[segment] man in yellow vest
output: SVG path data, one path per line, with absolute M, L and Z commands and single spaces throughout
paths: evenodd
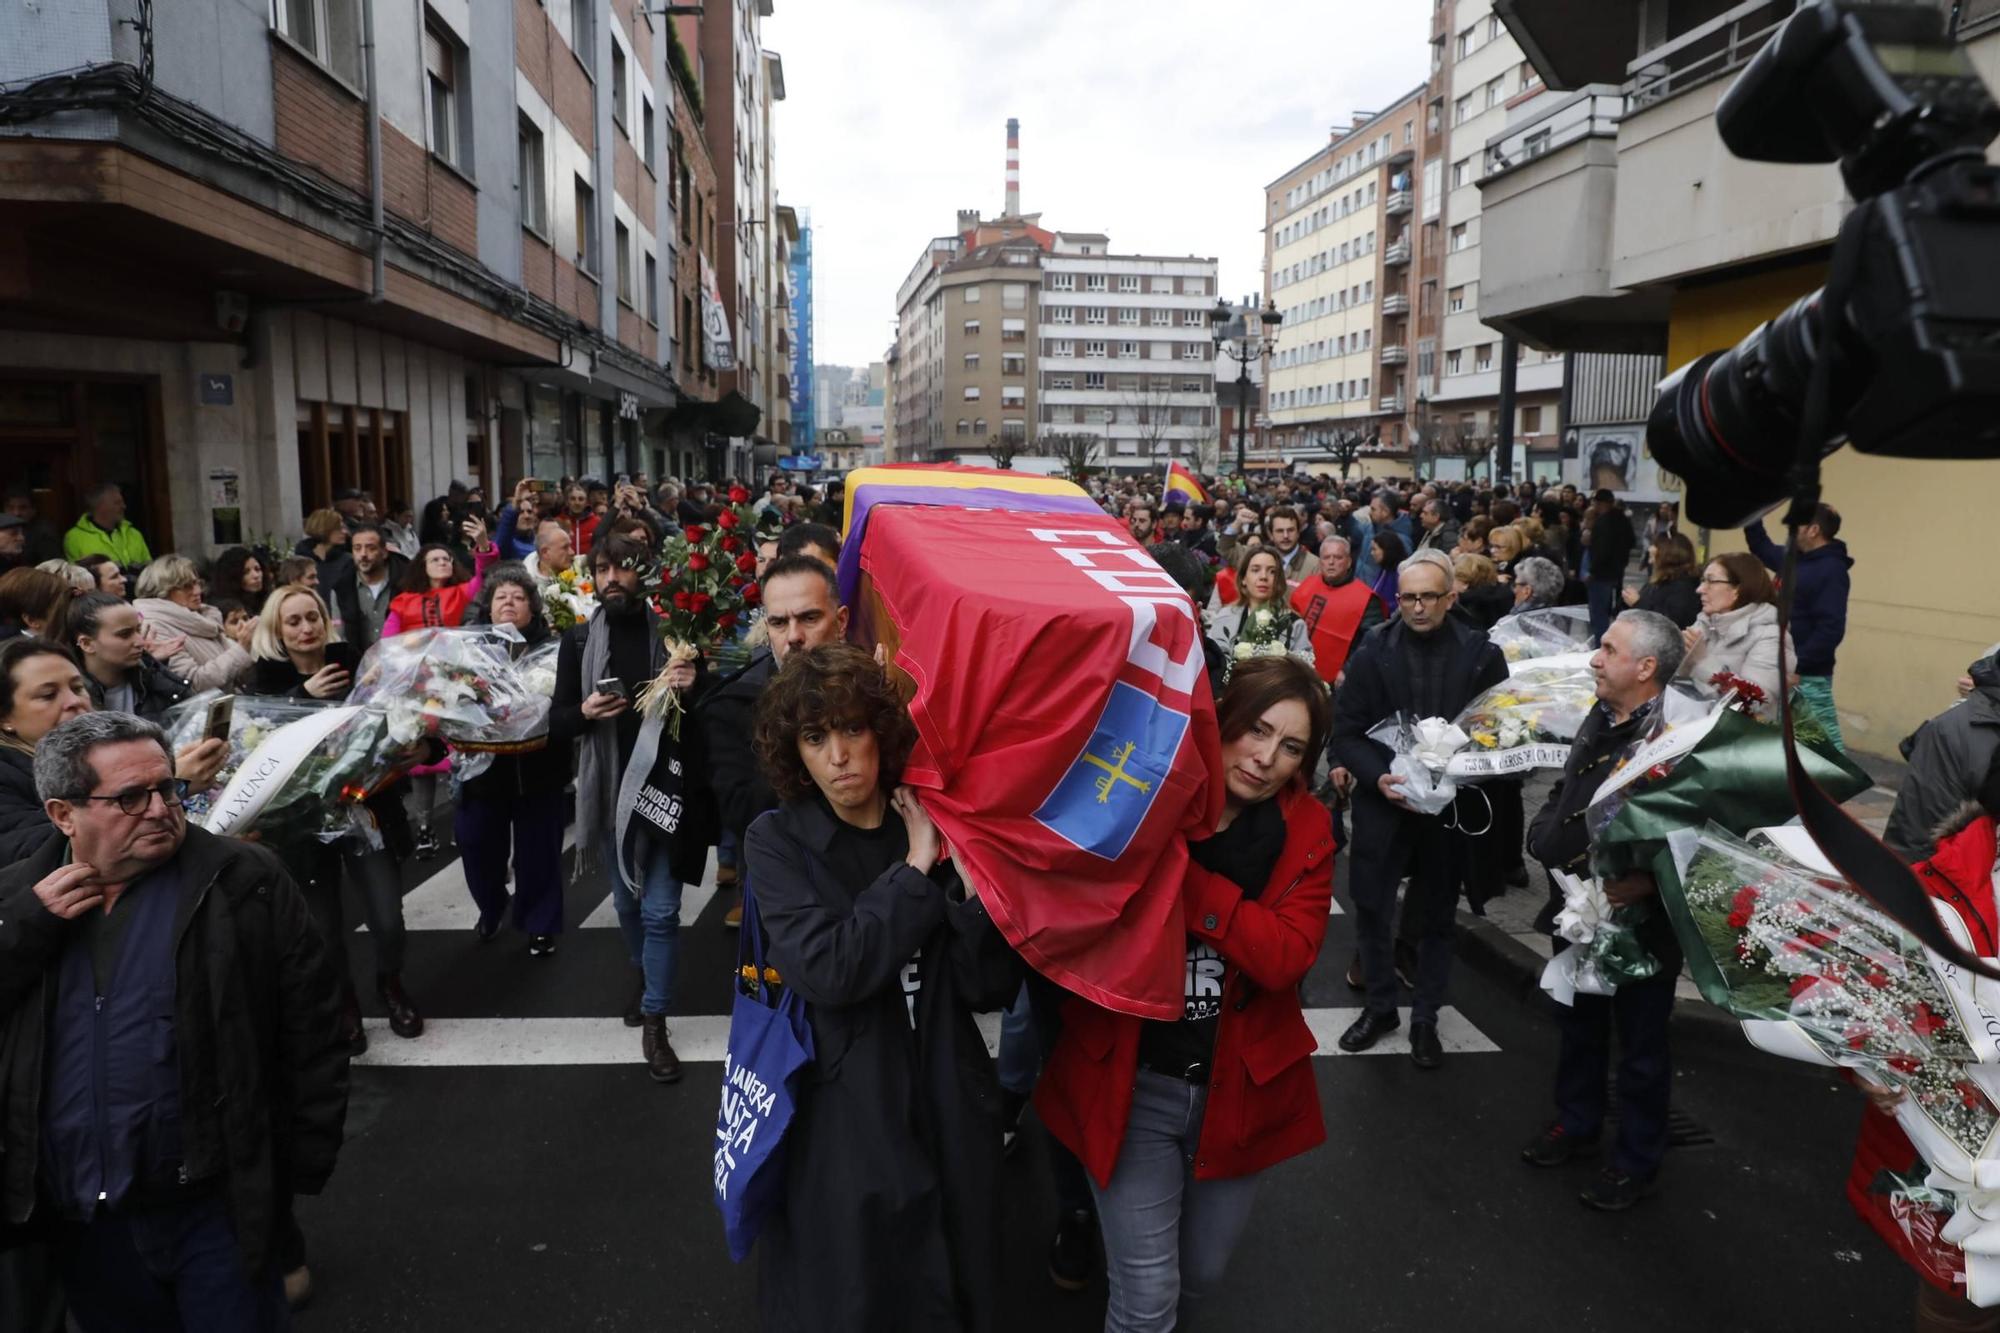
M 91 554 L 104 554 L 129 571 L 142 567 L 151 561 L 152 555 L 142 533 L 125 518 L 126 502 L 116 482 L 105 482 L 91 490 L 85 497 L 87 511 L 64 536 L 64 553 L 72 564 Z

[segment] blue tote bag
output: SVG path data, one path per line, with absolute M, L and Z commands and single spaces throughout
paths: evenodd
M 750 1253 L 765 1218 L 779 1205 L 784 1177 L 783 1140 L 796 1109 L 795 1087 L 799 1072 L 814 1060 L 813 1042 L 803 1000 L 766 967 L 763 935 L 753 894 L 746 882 L 731 1022 L 724 1063 L 714 1162 L 714 1195 L 722 1215 L 731 1258 L 739 1263 Z

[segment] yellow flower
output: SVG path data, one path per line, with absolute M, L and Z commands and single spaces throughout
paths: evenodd
M 577 577 L 576 572 L 572 569 L 563 569 L 558 576 L 563 583 L 574 585 L 577 581 Z

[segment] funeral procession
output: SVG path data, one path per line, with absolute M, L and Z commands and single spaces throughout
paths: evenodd
M 2000 1333 L 2000 0 L 1103 0 L 994 9 L 945 0 L 0 0 L 0 1333 L 1438 1333 Z

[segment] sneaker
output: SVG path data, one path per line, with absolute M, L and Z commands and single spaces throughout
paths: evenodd
M 419 860 L 429 860 L 435 857 L 440 847 L 429 826 L 423 826 L 417 833 L 414 851 L 415 858 Z
M 724 920 L 725 926 L 730 929 L 740 929 L 742 923 L 743 911 L 742 903 L 738 901 L 727 910 Z
M 1579 1195 L 1580 1202 L 1593 1209 L 1606 1212 L 1620 1212 L 1629 1210 L 1654 1192 L 1654 1179 L 1650 1177 L 1637 1177 L 1606 1167 L 1600 1171 L 1590 1184 Z
M 539 934 L 530 936 L 528 952 L 531 957 L 547 957 L 553 955 L 556 950 L 556 940 L 553 935 Z
M 1523 1162 L 1537 1167 L 1550 1168 L 1562 1165 L 1575 1158 L 1593 1156 L 1599 1150 L 1596 1136 L 1586 1137 L 1571 1134 L 1557 1121 L 1552 1121 L 1520 1150 L 1520 1157 Z
M 1091 1210 L 1065 1210 L 1060 1216 L 1049 1254 L 1049 1274 L 1054 1285 L 1065 1291 L 1082 1291 L 1088 1287 L 1095 1272 L 1098 1248 L 1096 1215 Z

